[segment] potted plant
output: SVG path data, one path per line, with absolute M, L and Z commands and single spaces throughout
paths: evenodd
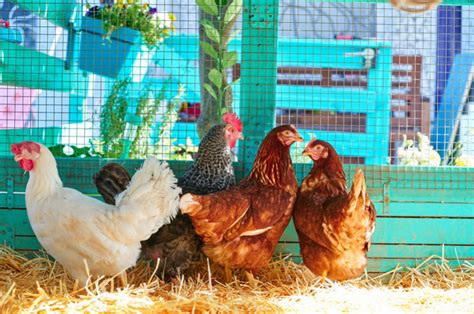
M 157 12 L 156 8 L 152 8 L 146 4 L 140 4 L 130 0 L 125 3 L 121 0 L 116 3 L 100 6 L 89 7 L 82 20 L 81 29 L 81 38 L 79 66 L 82 70 L 115 79 L 119 74 L 125 77 L 131 76 L 133 81 L 140 82 L 146 72 L 149 60 L 154 49 L 160 45 L 173 28 L 174 15 Z

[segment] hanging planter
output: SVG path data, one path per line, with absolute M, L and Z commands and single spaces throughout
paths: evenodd
M 82 28 L 79 63 L 79 66 L 82 70 L 103 76 L 115 79 L 119 76 L 127 77 L 131 77 L 133 81 L 137 82 L 141 81 L 147 70 L 148 64 L 152 54 L 152 50 L 146 46 L 139 31 L 126 27 L 120 28 L 114 31 L 108 36 L 104 29 L 102 20 L 84 16 L 82 20 Z
M 119 76 L 123 78 L 130 77 L 133 82 L 140 82 L 145 74 L 153 52 L 163 41 L 173 28 L 174 15 L 166 13 L 158 13 L 156 8 L 150 8 L 147 3 L 141 4 L 131 0 L 125 4 L 121 1 L 111 5 L 90 7 L 82 20 L 81 28 L 82 32 L 80 49 L 79 66 L 82 70 L 115 79 Z

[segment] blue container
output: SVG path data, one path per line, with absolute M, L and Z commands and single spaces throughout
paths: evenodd
M 3 40 L 8 42 L 15 43 L 17 44 L 22 42 L 22 35 L 18 30 L 9 28 L 1 28 L 0 26 L 0 40 Z
M 102 21 L 94 18 L 84 16 L 82 20 L 81 29 L 82 30 L 79 62 L 79 66 L 82 70 L 103 76 L 115 79 L 119 76 L 126 77 L 132 77 L 132 81 L 137 82 L 141 80 L 146 72 L 150 58 L 150 51 L 144 44 L 139 31 L 124 27 L 117 30 L 112 33 L 109 40 L 104 38 L 105 34 Z

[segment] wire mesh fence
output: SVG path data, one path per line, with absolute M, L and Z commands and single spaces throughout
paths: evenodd
M 237 113 L 243 122 L 244 139 L 234 148 L 236 165 L 240 172 L 247 173 L 262 138 L 274 125 L 294 124 L 307 143 L 313 136 L 330 142 L 341 155 L 349 173 L 358 165 L 389 167 L 369 167 L 373 180 L 385 180 L 388 173 L 402 171 L 401 165 L 406 176 L 398 186 L 412 188 L 423 187 L 438 179 L 444 187 L 468 187 L 474 180 L 469 169 L 474 166 L 474 6 L 468 6 L 469 1 L 445 1 L 445 5 L 417 14 L 401 11 L 386 1 L 300 1 L 294 0 L 268 1 L 217 1 L 215 7 L 206 5 L 207 1 L 115 1 L 11 0 L 1 2 L 2 26 L 0 30 L 0 156 L 11 159 L 9 144 L 31 139 L 47 145 L 56 157 L 88 161 L 74 164 L 88 174 L 88 168 L 99 167 L 109 159 L 142 159 L 151 153 L 161 159 L 191 161 L 202 136 L 229 111 Z M 294 163 L 305 165 L 297 168 L 299 179 L 308 172 L 312 160 L 301 156 L 304 144 L 293 146 L 292 155 Z M 445 173 L 457 173 L 457 181 L 443 182 Z M 416 171 L 427 176 L 410 177 Z M 84 183 L 90 182 L 90 175 L 84 176 Z M 80 177 L 80 169 L 73 174 Z

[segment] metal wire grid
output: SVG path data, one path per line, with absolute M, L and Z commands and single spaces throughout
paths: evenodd
M 271 86 L 257 95 L 246 95 L 245 79 L 234 85 L 232 108 L 248 123 L 244 125 L 244 135 L 285 123 L 293 123 L 304 135 L 306 140 L 313 136 L 330 141 L 337 149 L 351 173 L 358 164 L 377 165 L 426 165 L 444 167 L 448 165 L 468 165 L 474 157 L 474 94 L 472 84 L 472 56 L 474 48 L 474 7 L 442 7 L 422 14 L 412 15 L 397 11 L 388 4 L 336 3 L 285 0 L 278 4 L 278 32 L 268 37 L 252 38 L 249 42 L 264 46 L 258 51 L 262 54 L 249 59 L 262 61 L 249 63 L 244 51 L 252 50 L 244 46 L 242 17 L 233 26 L 239 33 L 229 45 L 229 51 L 236 50 L 239 55 L 236 65 L 228 70 L 227 83 L 241 76 L 243 70 L 253 74 L 253 80 Z M 104 119 L 120 112 L 120 103 L 138 107 L 143 105 L 142 115 L 155 110 L 147 132 L 143 132 L 136 142 L 137 127 L 124 116 L 110 124 L 111 129 L 122 123 L 121 132 L 111 134 L 114 140 L 130 139 L 128 152 L 113 149 L 104 157 L 141 159 L 150 151 L 164 159 L 189 160 L 200 141 L 195 129 L 200 108 L 202 88 L 199 78 L 199 13 L 194 1 L 150 3 L 160 13 L 172 13 L 176 16 L 175 29 L 153 55 L 137 63 L 126 64 L 124 71 L 142 72 L 143 76 L 133 74 L 123 75 L 118 79 L 84 71 L 75 64 L 67 71 L 59 66 L 69 59 L 71 31 L 65 18 L 69 16 L 62 1 L 50 4 L 49 10 L 58 10 L 53 21 L 41 17 L 44 13 L 35 14 L 35 7 L 41 7 L 41 1 L 18 1 L 23 7 L 7 1 L 2 2 L 2 18 L 11 22 L 10 29 L 18 31 L 22 40 L 15 42 L 9 36 L 1 48 L 8 57 L 5 64 L 19 64 L 12 80 L 4 70 L 0 109 L 1 154 L 9 157 L 8 146 L 11 142 L 31 139 L 42 140 L 60 156 L 97 158 L 103 147 Z M 422 188 L 437 179 L 443 186 L 462 188 L 473 180 L 467 168 L 445 168 L 433 176 L 426 169 L 426 180 L 418 178 L 395 183 L 402 187 Z M 74 50 L 76 60 L 86 57 L 99 69 L 108 59 L 98 59 L 98 52 L 81 46 L 80 40 L 86 31 L 81 28 Z M 247 141 L 245 145 L 240 143 L 235 155 L 240 165 L 247 151 L 256 151 L 259 142 Z M 376 169 L 371 177 L 382 179 L 401 168 Z M 310 163 L 300 156 L 303 146 L 296 146 L 291 152 L 296 163 Z M 277 73 L 269 73 L 263 64 L 271 58 L 277 58 Z M 423 133 L 430 142 L 424 152 L 417 138 L 418 132 Z M 459 173 L 457 181 L 443 182 L 443 173 Z M 84 173 L 90 173 L 91 163 L 74 163 L 75 167 L 83 167 Z M 269 118 L 268 102 L 276 104 L 274 120 Z M 109 52 L 110 59 L 123 59 L 123 51 Z M 263 6 L 249 13 L 245 7 L 244 14 L 258 13 L 265 17 Z M 252 108 L 243 109 L 244 99 L 254 100 Z M 299 177 L 305 176 L 310 164 L 299 169 Z M 277 78 L 276 90 L 272 90 L 270 81 Z M 114 105 L 110 112 L 103 111 L 108 103 Z M 413 147 L 402 138 L 405 133 L 408 140 L 414 140 Z M 75 146 L 80 149 L 63 148 L 60 144 Z M 277 50 L 273 51 L 270 44 L 278 42 Z M 83 182 L 88 185 L 90 179 L 87 175 Z M 100 4 L 89 1 L 91 6 Z

